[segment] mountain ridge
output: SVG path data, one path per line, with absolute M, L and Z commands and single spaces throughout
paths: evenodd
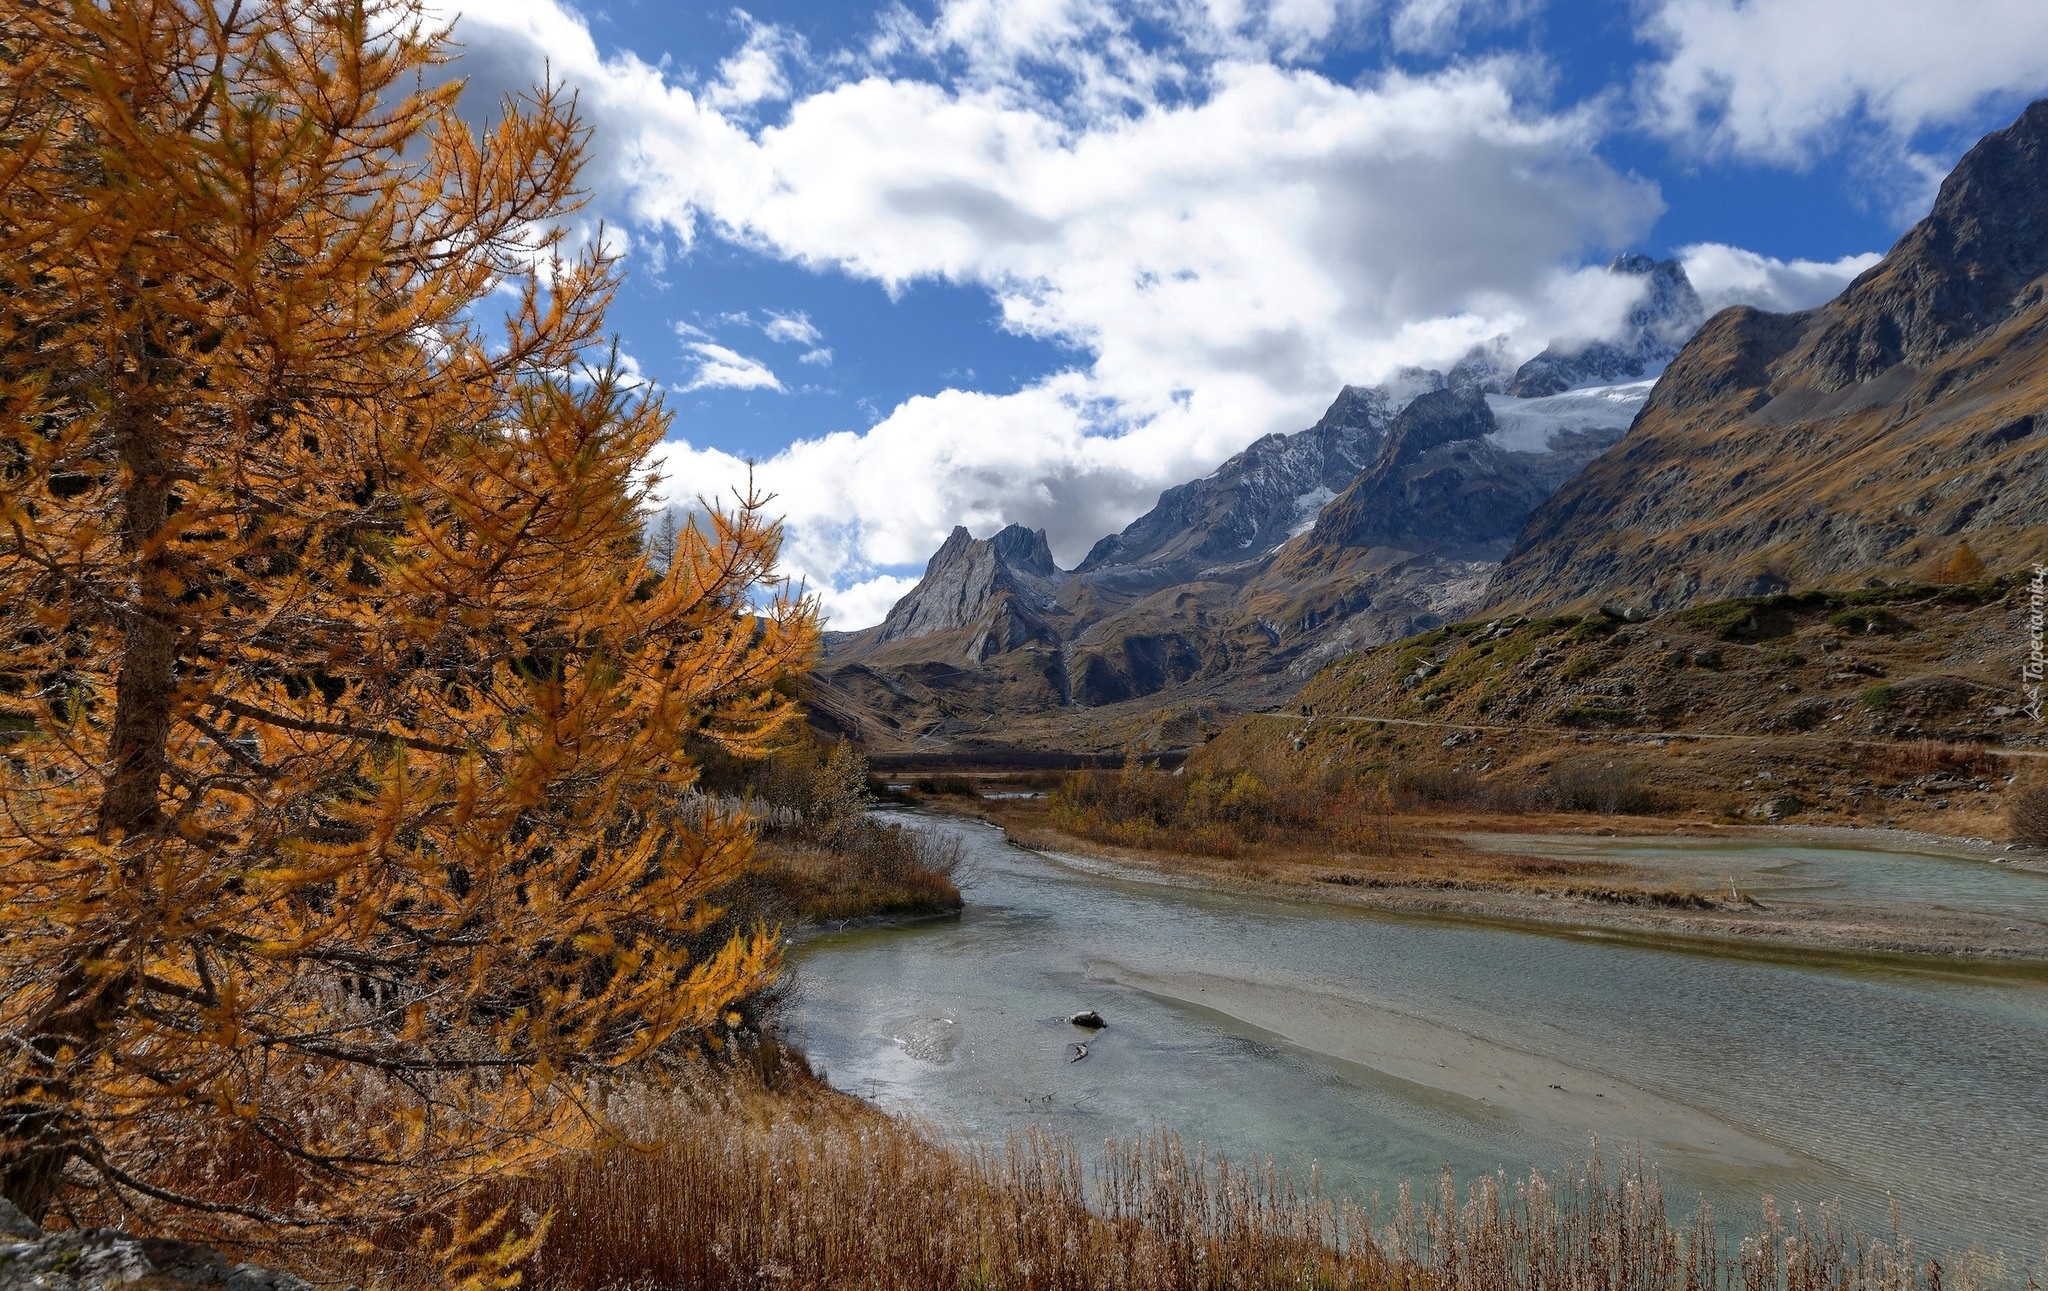
M 2039 436 L 2048 406 L 2048 99 L 1971 148 L 1942 185 L 1932 211 L 1830 303 L 1793 315 L 1735 307 L 1711 318 L 1669 364 L 1625 439 L 1539 506 L 1488 590 L 1494 608 L 1581 607 L 1613 598 L 1658 611 L 1711 599 L 1858 579 L 1901 580 L 1970 546 L 1972 557 L 2016 564 L 2047 555 L 2048 461 Z

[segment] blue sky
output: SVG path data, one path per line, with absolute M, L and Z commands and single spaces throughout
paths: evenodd
M 1148 507 L 1162 487 L 1203 473 L 1263 433 L 1308 425 L 1345 382 L 1371 382 L 1404 363 L 1445 364 L 1471 343 L 1502 335 L 1515 355 L 1610 327 L 1631 302 L 1602 264 L 1623 250 L 1681 257 L 1708 301 L 1798 309 L 1826 299 L 1925 210 L 1940 176 L 1972 141 L 2048 89 L 2048 7 L 2037 0 L 1637 0 L 909 0 L 901 4 L 763 0 L 743 6 L 622 0 L 499 0 L 461 12 L 459 70 L 485 95 L 552 74 L 576 88 L 593 132 L 589 211 L 624 249 L 627 281 L 611 319 L 626 353 L 676 414 L 663 468 L 678 502 L 730 489 L 752 462 L 788 518 L 787 564 L 822 596 L 836 628 L 876 621 L 955 522 L 984 534 L 1011 520 L 1046 528 L 1065 563 Z

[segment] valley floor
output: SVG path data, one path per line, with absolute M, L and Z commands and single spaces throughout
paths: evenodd
M 1527 925 L 1583 934 L 1769 953 L 1931 957 L 2048 966 L 2048 904 L 2002 902 L 1995 886 L 1976 901 L 1950 904 L 1941 885 L 1888 883 L 1881 857 L 1948 857 L 1957 864 L 1952 881 L 1961 893 L 2036 872 L 2043 899 L 2048 901 L 2048 853 L 1904 830 L 1789 826 L 1726 826 L 1675 818 L 1609 817 L 1591 826 L 1584 815 L 1448 813 L 1403 815 L 1380 856 L 1282 849 L 1231 858 L 1150 851 L 1098 843 L 1055 828 L 1043 798 L 932 800 L 932 807 L 979 816 L 1003 827 L 1016 843 L 1082 866 L 1107 866 L 1176 881 L 1260 891 L 1332 904 L 1422 917 Z M 1838 882 L 1798 881 L 1785 876 L 1818 860 L 1838 872 Z M 1874 882 L 1859 882 L 1858 866 L 1872 870 Z

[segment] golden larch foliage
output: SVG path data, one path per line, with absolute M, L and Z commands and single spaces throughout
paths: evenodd
M 35 1217 L 73 1200 L 296 1224 L 417 1213 L 587 1138 L 579 1097 L 592 1073 L 719 1030 L 721 1016 L 778 968 L 770 934 L 719 941 L 710 895 L 749 865 L 750 831 L 692 796 L 691 740 L 758 750 L 793 714 L 776 685 L 815 651 L 815 613 L 773 578 L 779 534 L 753 498 L 676 536 L 658 568 L 641 554 L 650 455 L 668 422 L 600 349 L 617 267 L 599 241 L 573 254 L 564 239 L 584 136 L 563 96 L 541 88 L 474 130 L 457 113 L 446 38 L 414 0 L 0 0 L 0 982 L 0 1192 Z
M 1978 581 L 1987 576 L 1987 566 L 1966 541 L 1939 563 L 1932 581 L 1943 584 L 1965 584 Z

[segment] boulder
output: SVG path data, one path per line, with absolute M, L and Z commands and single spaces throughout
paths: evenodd
M 314 1291 L 312 1285 L 290 1274 L 247 1264 L 230 1264 L 222 1254 L 207 1247 L 180 1241 L 140 1238 L 112 1229 L 61 1230 L 46 1232 L 5 1199 L 0 1199 L 0 1291 L 110 1291 L 132 1287 L 189 1288 L 193 1291 Z
M 1105 1028 L 1107 1024 L 1100 1014 L 1091 1009 L 1085 1009 L 1069 1016 L 1068 1021 L 1075 1026 L 1093 1030 Z

